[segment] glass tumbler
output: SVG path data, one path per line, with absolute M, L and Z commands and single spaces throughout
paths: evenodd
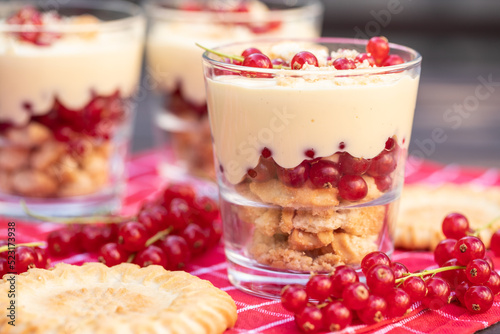
M 9 2 L 0 4 L 0 214 L 22 216 L 26 214 L 20 203 L 22 199 L 36 213 L 55 216 L 75 216 L 116 211 L 120 207 L 124 184 L 125 160 L 129 144 L 134 108 L 133 102 L 140 76 L 145 30 L 145 17 L 141 8 L 126 1 L 73 0 L 61 2 Z
M 292 2 L 284 0 L 218 1 L 193 1 L 153 0 L 146 3 L 146 9 L 151 21 L 147 42 L 147 71 L 153 81 L 150 85 L 158 92 L 159 107 L 154 116 L 158 146 L 165 148 L 164 162 L 160 167 L 160 172 L 168 177 L 179 174 L 201 177 L 214 180 L 212 141 L 208 121 L 201 57 L 203 50 L 195 45 L 195 42 L 207 47 L 259 37 L 302 37 L 307 38 L 319 36 L 322 19 L 323 8 L 319 0 L 297 0 Z
M 238 55 L 248 47 L 255 47 L 273 59 L 277 57 L 285 60 L 281 69 L 265 69 L 231 64 L 225 59 L 208 52 L 203 55 L 209 117 L 215 154 L 229 279 L 239 289 L 264 297 L 278 297 L 282 287 L 289 284 L 306 282 L 311 272 L 328 273 L 336 266 L 346 264 L 359 268 L 361 260 L 367 253 L 378 250 L 391 254 L 393 250 L 393 232 L 404 176 L 404 168 L 411 131 L 419 81 L 421 57 L 415 50 L 390 43 L 391 54 L 401 56 L 405 63 L 386 67 L 371 67 L 366 60 L 358 63 L 355 69 L 335 69 L 331 62 L 340 57 L 354 62 L 358 54 L 365 52 L 366 40 L 331 38 L 322 39 L 257 41 L 233 44 L 215 49 L 225 55 Z M 319 63 L 319 67 L 310 65 L 296 71 L 289 68 L 293 56 L 304 49 L 313 52 Z

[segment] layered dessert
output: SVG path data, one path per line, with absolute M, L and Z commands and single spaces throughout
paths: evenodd
M 420 56 L 411 50 L 397 47 L 389 54 L 388 41 L 382 38 L 368 42 L 356 40 L 340 41 L 325 39 L 322 44 L 293 41 L 233 45 L 204 54 L 204 62 L 207 79 L 207 100 L 218 171 L 226 253 L 231 265 L 276 271 L 301 272 L 330 272 L 334 266 L 344 264 L 358 265 L 365 254 L 377 250 L 392 252 L 392 230 L 403 180 L 404 163 L 409 142 L 418 86 Z M 240 62 L 242 66 L 230 64 L 227 58 Z
M 155 119 L 161 144 L 166 144 L 172 148 L 178 164 L 192 173 L 211 178 L 215 178 L 213 159 L 212 143 L 207 115 L 206 98 L 201 61 L 202 50 L 194 44 L 199 43 L 209 47 L 231 42 L 259 38 L 293 37 L 306 38 L 319 36 L 322 8 L 318 1 L 312 0 L 295 1 L 295 5 L 286 5 L 286 1 L 278 8 L 279 0 L 268 6 L 269 2 L 253 0 L 243 1 L 170 1 L 166 0 L 149 3 L 149 13 L 152 18 L 152 23 L 147 45 L 148 72 L 153 76 L 153 85 L 165 98 L 163 102 L 164 108 L 156 114 Z
M 40 10 L 31 6 L 13 8 L 16 4 L 5 4 L 0 7 L 0 188 L 3 200 L 12 195 L 28 198 L 67 198 L 106 192 L 122 180 L 131 116 L 131 106 L 130 99 L 134 93 L 139 79 L 144 25 L 142 17 L 131 17 L 104 22 L 97 15 L 81 14 L 91 8 L 61 8 L 61 12 Z

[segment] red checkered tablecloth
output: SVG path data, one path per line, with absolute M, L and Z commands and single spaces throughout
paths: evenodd
M 227 267 L 222 246 L 219 246 L 193 261 L 186 269 L 189 273 L 210 281 L 217 287 L 228 293 L 235 301 L 238 308 L 238 320 L 235 327 L 227 331 L 227 334 L 244 333 L 299 333 L 293 321 L 293 315 L 282 308 L 279 301 L 263 299 L 246 294 L 235 289 L 227 279 Z M 463 308 L 450 304 L 436 311 L 426 309 L 419 305 L 413 308 L 407 316 L 382 322 L 371 326 L 356 324 L 338 333 L 374 333 L 378 334 L 413 333 L 448 333 L 459 334 L 472 333 L 500 321 L 500 297 L 496 296 L 492 309 L 483 314 L 471 315 Z M 453 164 L 444 166 L 427 162 L 413 161 L 407 169 L 406 183 L 421 182 L 439 184 L 444 182 L 471 183 L 484 186 L 500 185 L 500 170 L 466 168 Z M 142 200 L 154 195 L 168 181 L 158 175 L 157 168 L 160 157 L 158 152 L 152 151 L 135 156 L 128 164 L 128 184 L 123 214 L 134 214 Z M 47 233 L 60 227 L 51 223 L 44 223 L 37 225 L 16 222 L 17 243 L 44 240 Z M 404 263 L 411 271 L 427 268 L 434 265 L 432 252 L 405 251 L 399 250 L 393 256 L 393 260 Z M 95 260 L 95 254 L 80 254 L 69 258 L 53 260 L 77 264 Z M 6 235 L 7 218 L 2 218 L 0 222 L 0 239 Z M 215 186 L 199 183 L 205 192 L 216 192 Z M 500 268 L 500 258 L 496 258 L 495 265 Z

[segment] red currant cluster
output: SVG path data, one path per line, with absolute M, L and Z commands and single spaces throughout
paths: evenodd
M 123 262 L 132 262 L 142 266 L 154 264 L 160 265 L 170 270 L 181 270 L 191 258 L 197 256 L 218 243 L 222 234 L 222 229 L 217 203 L 209 197 L 196 195 L 194 190 L 189 184 L 172 184 L 163 191 L 160 196 L 153 200 L 144 202 L 136 218 L 117 224 L 96 225 L 98 224 L 71 225 L 66 228 L 54 231 L 48 235 L 48 249 L 50 254 L 56 256 L 65 256 L 72 253 L 89 252 L 98 252 L 99 260 L 109 266 L 113 266 Z
M 50 265 L 50 261 L 47 256 L 46 249 L 30 244 L 20 244 L 15 246 L 15 251 L 9 247 L 7 240 L 0 240 L 0 279 L 4 274 L 15 272 L 13 273 L 19 274 L 25 272 L 31 268 L 46 268 Z
M 452 301 L 463 305 L 472 313 L 481 313 L 486 311 L 492 306 L 494 296 L 500 292 L 500 277 L 483 258 L 484 254 L 484 244 L 482 253 L 471 243 L 464 242 L 457 246 L 458 262 L 450 262 L 444 267 L 412 273 L 401 263 L 391 262 L 387 255 L 381 252 L 373 252 L 366 255 L 361 262 L 361 269 L 367 283 L 362 283 L 357 272 L 351 266 L 339 266 L 329 275 L 313 275 L 305 286 L 293 285 L 284 288 L 281 295 L 282 304 L 284 308 L 294 313 L 297 326 L 304 332 L 311 333 L 323 330 L 338 331 L 350 325 L 356 317 L 366 324 L 373 324 L 386 319 L 406 315 L 413 303 L 420 302 L 427 308 L 438 309 Z M 456 284 L 458 275 L 461 283 Z
M 296 53 L 289 64 L 281 58 L 271 59 L 256 48 L 252 47 L 244 50 L 240 56 L 231 56 L 220 53 L 204 48 L 213 53 L 225 57 L 226 62 L 249 67 L 269 69 L 274 68 L 289 68 L 295 70 L 300 70 L 306 65 L 318 67 L 319 63 L 317 57 L 311 52 L 307 51 L 303 51 Z M 332 59 L 330 56 L 327 60 L 327 65 L 332 66 L 338 70 L 343 70 L 356 69 L 358 66 L 366 61 L 371 66 L 378 66 L 383 67 L 397 65 L 405 62 L 399 55 L 394 54 L 390 54 L 390 47 L 388 41 L 385 37 L 372 37 L 368 42 L 366 46 L 366 52 L 358 54 L 354 60 L 343 57 Z M 247 76 L 267 77 L 270 75 L 264 74 L 258 74 L 250 72 L 241 73 Z
M 7 24 L 14 25 L 29 26 L 34 29 L 14 33 L 16 37 L 23 41 L 31 43 L 40 46 L 49 46 L 57 39 L 61 37 L 61 34 L 53 32 L 48 32 L 37 29 L 43 27 L 44 22 L 42 13 L 32 6 L 24 6 L 24 7 L 7 19 Z M 51 20 L 60 20 L 59 16 L 53 14 Z

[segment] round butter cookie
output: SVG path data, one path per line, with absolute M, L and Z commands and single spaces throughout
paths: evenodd
M 159 266 L 150 266 L 143 268 L 133 264 L 125 263 L 109 268 L 99 263 L 88 263 L 78 266 L 61 263 L 49 270 L 35 268 L 18 276 L 6 275 L 0 282 L 0 304 L 3 308 L 10 304 L 13 299 L 15 303 L 15 327 L 8 323 L 11 319 L 5 316 L 0 317 L 0 333 L 89 334 L 137 334 L 141 333 L 156 334 L 222 333 L 228 328 L 233 326 L 237 316 L 235 303 L 228 294 L 215 287 L 209 282 L 180 271 L 169 272 Z M 15 299 L 8 296 L 12 286 L 9 277 L 15 277 Z
M 467 217 L 471 228 L 476 229 L 500 216 L 500 187 L 480 188 L 465 184 L 447 184 L 436 186 L 421 184 L 404 185 L 395 232 L 395 246 L 408 249 L 434 249 L 439 242 L 445 238 L 442 232 L 442 222 L 446 215 L 453 212 L 461 213 Z M 488 229 L 480 231 L 480 237 L 488 248 L 492 233 L 500 228 L 500 218 Z

